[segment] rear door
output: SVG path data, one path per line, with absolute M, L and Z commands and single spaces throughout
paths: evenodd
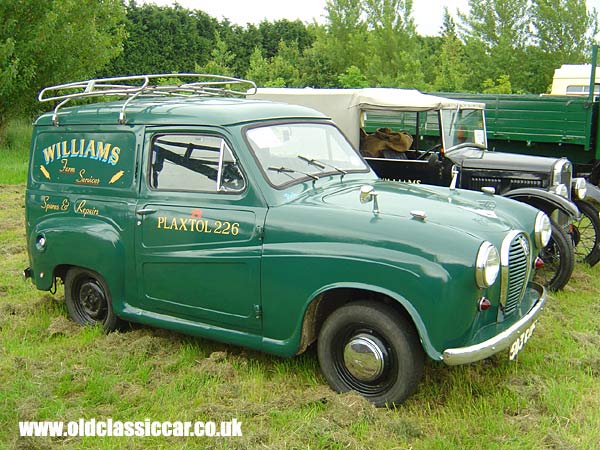
M 136 210 L 136 260 L 140 307 L 161 314 L 226 328 L 257 332 L 261 330 L 260 309 L 260 274 L 262 247 L 261 232 L 266 212 L 264 205 L 253 192 L 231 146 L 224 136 L 206 131 L 158 132 L 149 135 L 146 140 L 149 149 L 145 180 Z

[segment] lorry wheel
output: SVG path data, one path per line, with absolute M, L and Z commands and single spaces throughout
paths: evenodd
M 112 309 L 110 292 L 107 285 L 100 275 L 94 272 L 79 268 L 71 268 L 67 273 L 65 280 L 65 301 L 69 315 L 74 322 L 83 325 L 101 325 L 104 331 L 107 332 L 115 330 L 119 324 L 119 320 L 114 314 Z
M 572 224 L 577 228 L 578 240 L 575 250 L 576 259 L 578 262 L 582 261 L 593 267 L 600 259 L 600 218 L 598 210 L 591 204 L 585 201 L 577 201 L 575 202 L 581 213 L 581 220 Z
M 541 250 L 539 256 L 544 263 L 544 266 L 536 271 L 535 280 L 546 287 L 550 290 L 554 291 L 562 289 L 568 282 L 572 274 L 575 263 L 575 254 L 572 239 L 551 219 L 551 225 L 552 235 L 548 245 Z
M 320 332 L 318 340 L 318 358 L 322 372 L 332 389 L 338 392 L 356 391 L 377 406 L 390 406 L 401 403 L 415 391 L 423 373 L 424 361 L 424 352 L 417 333 L 412 323 L 387 304 L 362 301 L 348 304 L 334 311 L 326 320 Z

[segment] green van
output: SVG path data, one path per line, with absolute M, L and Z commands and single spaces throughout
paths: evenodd
M 123 320 L 161 327 L 289 357 L 301 353 L 314 342 L 324 377 L 335 391 L 355 390 L 377 405 L 398 404 L 414 392 L 422 376 L 425 357 L 451 365 L 470 363 L 503 351 L 513 360 L 530 337 L 546 301 L 545 289 L 531 281 L 537 253 L 550 239 L 549 217 L 532 207 L 493 194 L 380 180 L 330 119 L 310 108 L 250 99 L 244 95 L 251 82 L 230 78 L 182 74 L 97 79 L 46 88 L 39 100 L 57 102 L 56 108 L 35 121 L 26 197 L 26 228 L 30 266 L 23 273 L 41 290 L 53 290 L 58 281 L 64 283 L 67 308 L 72 319 L 79 324 L 98 324 L 110 332 Z M 182 82 L 164 86 L 161 79 L 176 77 Z

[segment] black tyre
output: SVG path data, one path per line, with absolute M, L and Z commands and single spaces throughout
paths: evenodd
M 101 325 L 105 332 L 113 331 L 118 328 L 119 320 L 113 312 L 112 308 L 110 292 L 107 285 L 100 275 L 94 272 L 79 268 L 72 268 L 67 273 L 65 280 L 65 298 L 67 309 L 72 320 L 81 325 Z
M 575 252 L 577 262 L 584 262 L 592 266 L 596 265 L 600 259 L 600 218 L 598 210 L 591 204 L 585 201 L 577 201 L 575 202 L 581 213 L 581 219 L 573 224 L 577 237 Z
M 382 303 L 361 301 L 348 304 L 334 311 L 326 320 L 320 332 L 318 342 L 318 358 L 322 372 L 332 389 L 338 392 L 356 391 L 377 406 L 393 405 L 400 404 L 413 393 L 422 377 L 425 355 L 415 328 L 413 324 L 391 307 Z
M 536 271 L 535 280 L 546 287 L 550 290 L 554 291 L 562 289 L 568 282 L 572 274 L 575 263 L 575 255 L 573 243 L 571 237 L 565 232 L 551 219 L 551 224 L 552 236 L 547 246 L 541 250 L 539 256 L 544 263 L 544 266 Z

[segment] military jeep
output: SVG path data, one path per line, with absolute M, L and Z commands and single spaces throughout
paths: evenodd
M 161 327 L 289 357 L 302 353 L 315 342 L 321 370 L 334 391 L 355 390 L 379 406 L 400 403 L 413 393 L 422 377 L 425 356 L 448 365 L 471 363 L 501 352 L 514 360 L 531 335 L 547 298 L 544 287 L 532 281 L 537 254 L 550 240 L 551 229 L 548 215 L 528 205 L 485 193 L 381 180 L 331 120 L 314 109 L 243 98 L 251 82 L 223 77 L 188 74 L 165 74 L 90 80 L 45 88 L 39 99 L 56 103 L 56 108 L 35 121 L 26 196 L 26 232 L 30 266 L 23 272 L 40 290 L 52 290 L 62 281 L 69 316 L 81 325 L 98 325 L 110 332 L 123 320 Z M 177 77 L 182 83 L 162 86 L 158 81 Z

